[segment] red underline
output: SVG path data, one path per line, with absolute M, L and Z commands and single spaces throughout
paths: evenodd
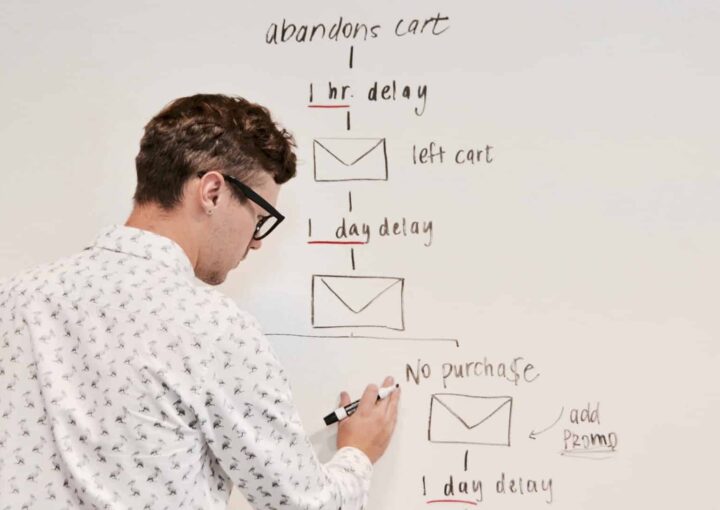
M 351 106 L 349 105 L 308 105 L 309 108 L 348 108 Z
M 363 245 L 367 244 L 365 242 L 355 241 L 308 241 L 308 244 L 312 244 L 333 245 Z
M 470 504 L 476 506 L 477 506 L 477 503 L 473 501 L 469 500 L 459 500 L 445 499 L 442 499 L 438 500 L 430 500 L 426 502 L 427 504 L 436 503 L 457 503 Z

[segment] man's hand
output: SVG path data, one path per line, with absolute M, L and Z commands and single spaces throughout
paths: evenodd
M 383 455 L 389 443 L 395 427 L 400 389 L 395 390 L 389 397 L 379 401 L 377 399 L 379 388 L 372 384 L 365 389 L 357 409 L 351 416 L 339 422 L 338 427 L 337 445 L 338 449 L 349 446 L 355 447 L 363 451 L 373 464 Z M 350 396 L 345 392 L 341 392 L 340 406 L 343 407 L 351 403 Z M 393 377 L 387 377 L 381 386 L 385 387 L 394 385 Z

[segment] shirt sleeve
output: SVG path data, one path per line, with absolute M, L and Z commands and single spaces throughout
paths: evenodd
M 204 403 L 195 410 L 208 446 L 227 475 L 256 509 L 359 510 L 366 506 L 373 465 L 361 450 L 351 447 L 341 448 L 325 465 L 320 462 L 306 434 L 294 405 L 289 384 L 283 368 L 255 319 L 242 312 L 215 342 L 212 355 L 203 368 Z

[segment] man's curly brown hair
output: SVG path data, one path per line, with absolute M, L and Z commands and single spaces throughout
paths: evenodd
M 283 184 L 296 174 L 295 142 L 291 134 L 275 123 L 266 108 L 239 97 L 216 94 L 199 94 L 177 99 L 169 104 L 146 125 L 136 160 L 137 186 L 133 199 L 137 205 L 153 202 L 170 211 L 181 201 L 184 184 L 200 172 L 217 170 L 231 175 L 250 185 L 259 172 L 265 171 L 271 175 L 277 184 Z M 238 199 L 245 201 L 243 197 L 231 186 Z

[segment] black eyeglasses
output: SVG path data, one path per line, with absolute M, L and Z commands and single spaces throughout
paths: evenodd
M 225 180 L 229 182 L 247 198 L 265 210 L 269 215 L 261 217 L 257 222 L 253 236 L 253 240 L 260 240 L 268 236 L 285 218 L 282 214 L 278 211 L 269 203 L 249 187 L 236 178 L 230 175 L 219 172 Z M 207 172 L 197 172 L 198 177 L 204 176 Z

